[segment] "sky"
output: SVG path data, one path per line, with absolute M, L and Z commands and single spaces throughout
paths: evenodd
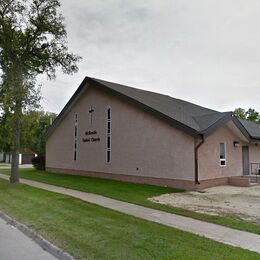
M 68 35 L 68 46 L 71 51 L 82 56 L 83 60 L 79 64 L 79 72 L 71 76 L 58 73 L 55 81 L 50 81 L 42 76 L 37 80 L 42 86 L 42 107 L 47 111 L 59 113 L 77 88 L 85 76 L 98 78 L 168 95 L 220 111 L 231 111 L 238 107 L 248 108 L 252 107 L 260 111 L 260 0 L 162 0 L 79 0 L 75 1 L 67 0 L 62 0 L 61 12 L 64 16 Z

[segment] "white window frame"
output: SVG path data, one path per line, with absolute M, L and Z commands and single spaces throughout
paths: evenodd
M 224 142 L 220 142 L 219 145 L 219 166 L 222 167 L 226 167 L 227 165 L 227 154 L 226 143 Z M 224 145 L 225 158 L 220 158 L 220 150 L 221 152 L 220 147 L 221 144 L 225 144 Z M 226 163 L 224 165 L 220 163 L 222 162 Z
M 112 111 L 110 106 L 107 106 L 106 111 L 106 163 L 109 164 L 111 163 L 111 153 L 112 155 L 111 148 L 111 143 L 112 143 L 111 139 L 112 125 L 112 115 L 111 111 Z M 110 146 L 108 149 L 108 136 L 110 139 Z M 108 134 L 108 123 L 110 123 L 110 131 Z M 110 117 L 108 120 L 108 110 L 110 110 Z M 110 156 L 109 157 L 109 161 L 108 158 L 108 152 Z

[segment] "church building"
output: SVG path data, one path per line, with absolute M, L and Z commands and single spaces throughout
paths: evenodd
M 134 88 L 94 78 L 86 77 L 48 130 L 46 137 L 46 169 L 52 172 L 91 176 L 103 178 L 181 188 L 189 190 L 228 184 L 243 186 L 249 186 L 250 176 L 260 172 L 260 126 L 254 123 L 236 118 L 232 112 L 220 112 L 165 95 Z

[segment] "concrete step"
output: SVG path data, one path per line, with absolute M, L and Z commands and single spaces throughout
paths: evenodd
M 251 183 L 260 183 L 260 176 L 258 175 L 259 176 L 251 175 L 253 176 L 248 176 L 248 178 L 249 178 Z

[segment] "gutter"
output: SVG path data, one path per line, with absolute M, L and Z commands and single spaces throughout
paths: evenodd
M 199 179 L 199 175 L 198 160 L 198 150 L 200 147 L 204 142 L 204 136 L 202 135 L 200 143 L 195 146 L 195 184 L 200 184 Z

